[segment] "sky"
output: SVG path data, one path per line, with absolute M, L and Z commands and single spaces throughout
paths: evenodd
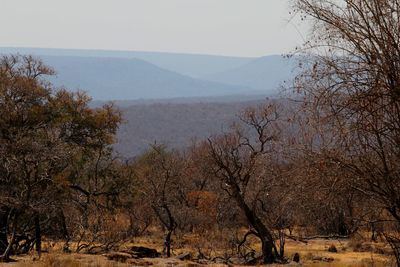
M 27 47 L 96 49 L 173 52 L 238 56 L 260 56 L 292 52 L 296 45 L 300 45 L 307 34 L 307 26 L 290 19 L 290 3 L 285 0 L 0 0 L 0 46 Z

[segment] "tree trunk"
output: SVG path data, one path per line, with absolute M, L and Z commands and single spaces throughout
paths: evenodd
M 2 255 L 4 253 L 8 246 L 7 232 L 8 228 L 8 222 L 9 210 L 5 208 L 0 210 L 0 255 Z
M 69 245 L 70 237 L 67 226 L 66 221 L 66 219 L 64 213 L 62 209 L 60 209 L 60 215 L 59 215 L 61 222 L 61 227 L 62 235 L 65 241 L 64 245 L 63 246 L 63 252 L 66 253 L 70 253 L 71 251 Z
M 0 262 L 7 262 L 10 260 L 10 256 L 13 243 L 14 243 L 16 231 L 17 229 L 17 220 L 18 216 L 16 211 L 15 210 L 12 222 L 13 227 L 12 228 L 12 232 L 10 240 L 5 250 L 1 256 L 0 257 Z
M 35 227 L 35 245 L 36 251 L 38 255 L 39 259 L 41 256 L 41 242 L 42 244 L 41 236 L 41 232 L 40 223 L 39 214 L 36 214 L 34 219 Z
M 279 257 L 282 259 L 284 256 L 285 240 L 285 235 L 284 230 L 280 229 L 282 230 L 279 230 L 279 241 L 280 239 L 279 248 Z
M 371 241 L 375 242 L 379 241 L 377 239 L 377 233 L 375 225 L 375 223 L 373 222 L 370 223 L 371 235 Z
M 162 207 L 165 211 L 168 217 L 168 222 L 164 221 L 161 216 L 157 209 L 154 209 L 162 224 L 167 230 L 168 231 L 164 242 L 164 254 L 166 250 L 167 257 L 170 257 L 171 255 L 171 239 L 172 233 L 174 230 L 176 226 L 176 224 L 168 205 L 164 204 Z
M 7 235 L 5 230 L 2 230 L 5 228 L 1 227 L 0 234 L 0 254 L 3 254 L 6 249 L 8 245 Z
M 275 258 L 273 254 L 273 247 L 271 241 L 266 238 L 262 238 L 261 240 L 262 244 L 262 251 L 263 263 L 266 264 L 271 264 L 274 262 Z
M 168 257 L 172 256 L 171 255 L 171 240 L 172 230 L 168 230 L 168 232 L 165 238 L 164 247 L 164 251 L 166 251 L 167 258 Z
M 3 254 L 3 255 L 0 256 L 0 262 L 6 262 L 10 261 L 10 259 L 11 249 L 15 239 L 16 228 L 15 230 L 14 228 L 11 237 L 10 242 L 9 242 L 7 247 Z
M 248 222 L 256 231 L 262 243 L 262 247 L 263 261 L 264 264 L 269 264 L 275 262 L 275 256 L 272 250 L 276 251 L 276 248 L 273 237 L 271 233 L 258 217 L 249 207 L 246 203 L 241 194 L 239 188 L 236 187 L 236 185 L 233 185 L 233 196 L 237 203 L 244 213 Z

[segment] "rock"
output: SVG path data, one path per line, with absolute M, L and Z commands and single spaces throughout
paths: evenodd
M 329 245 L 328 252 L 337 253 L 337 247 L 336 249 L 335 245 L 332 244 L 330 247 Z
M 128 262 L 126 261 L 132 257 L 130 254 L 122 252 L 114 252 L 112 253 L 107 254 L 104 256 L 108 258 L 107 259 L 114 261 L 122 262 L 123 263 Z
M 293 257 L 293 261 L 298 263 L 299 261 L 300 263 L 300 254 L 299 253 L 295 253 Z
M 129 253 L 135 258 L 155 258 L 160 256 L 160 252 L 159 254 L 156 249 L 149 248 L 140 246 L 133 246 L 129 248 Z
M 192 257 L 191 253 L 185 253 L 181 254 L 175 257 L 178 259 L 181 260 L 191 260 L 192 258 Z

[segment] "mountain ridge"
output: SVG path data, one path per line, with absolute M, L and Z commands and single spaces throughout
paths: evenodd
M 86 91 L 96 100 L 137 100 L 227 96 L 238 95 L 259 95 L 272 96 L 277 94 L 280 86 L 291 77 L 294 61 L 275 55 L 256 58 L 246 58 L 206 55 L 199 55 L 156 52 L 116 51 L 100 50 L 47 49 L 33 48 L 10 48 L 0 47 L 0 54 L 10 53 L 31 54 L 43 59 L 47 65 L 51 66 L 58 72 L 58 76 L 49 78 L 57 86 L 63 86 L 71 90 L 79 89 Z
M 214 96 L 227 95 L 246 92 L 250 89 L 242 86 L 233 86 L 220 83 L 196 79 L 179 73 L 164 69 L 140 59 L 128 58 L 106 58 L 84 57 L 60 56 L 41 56 L 42 60 L 48 65 L 52 67 L 56 70 L 57 75 L 49 78 L 56 86 L 65 87 L 71 90 L 85 90 L 96 100 L 113 100 L 136 99 L 142 98 L 147 99 L 159 98 L 188 97 Z
M 249 62 L 256 58 L 248 57 L 222 56 L 217 55 L 176 53 L 164 52 L 136 51 L 110 50 L 73 49 L 49 48 L 12 47 L 0 47 L 0 53 L 14 53 L 31 54 L 39 56 L 68 56 L 91 57 L 133 58 L 141 59 L 163 68 L 196 78 L 210 74 L 219 72 L 233 68 Z
M 295 65 L 295 59 L 284 58 L 283 56 L 274 55 L 272 56 L 266 56 L 258 58 L 243 65 L 226 71 L 204 76 L 202 78 L 210 81 L 219 82 L 232 85 L 249 87 L 255 90 L 268 90 L 275 89 L 280 86 L 286 81 L 290 80 L 294 73 Z

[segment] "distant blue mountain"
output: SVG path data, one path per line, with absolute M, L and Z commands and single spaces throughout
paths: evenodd
M 57 73 L 56 77 L 51 77 L 51 81 L 58 86 L 63 86 L 69 89 L 74 90 L 80 89 L 85 91 L 96 100 L 118 100 L 164 98 L 187 97 L 214 96 L 229 95 L 243 93 L 250 90 L 242 86 L 235 86 L 201 80 L 189 77 L 175 72 L 169 71 L 139 59 L 81 57 L 47 56 L 42 56 L 43 61 L 48 65 L 53 67 Z
M 266 56 L 264 57 L 258 58 L 241 66 L 222 72 L 204 76 L 201 78 L 213 81 L 228 84 L 239 86 L 244 86 L 255 90 L 273 92 L 277 92 L 279 87 L 286 81 L 288 81 L 293 77 L 294 77 L 295 59 L 290 59 L 279 56 Z
M 80 49 L 62 49 L 40 48 L 36 48 L 0 47 L 0 53 L 13 53 L 30 54 L 42 56 L 68 56 L 91 57 L 125 58 L 132 58 L 141 59 L 165 69 L 193 77 L 200 77 L 221 72 L 238 67 L 253 60 L 255 58 L 218 56 L 210 55 L 185 54 L 175 53 L 151 52 L 129 51 L 90 50 Z
M 56 86 L 63 86 L 72 90 L 80 89 L 86 91 L 96 100 L 170 99 L 175 98 L 206 97 L 240 95 L 244 96 L 255 95 L 276 95 L 279 90 L 279 86 L 286 80 L 290 80 L 293 75 L 294 61 L 278 56 L 269 56 L 258 58 L 247 58 L 151 52 L 88 50 L 58 49 L 24 48 L 0 48 L 0 54 L 18 53 L 23 54 L 33 54 L 43 59 L 45 63 L 51 66 L 57 71 L 58 75 L 50 79 Z

